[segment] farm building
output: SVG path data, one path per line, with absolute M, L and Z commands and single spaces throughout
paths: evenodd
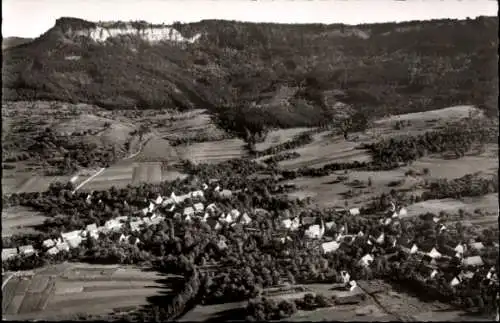
M 145 216 L 148 214 L 149 209 L 147 208 L 142 208 L 140 212 Z
M 399 216 L 400 215 L 396 212 L 395 211 L 392 215 L 392 218 L 398 218 Z
M 340 244 L 339 243 L 335 241 L 330 241 L 332 242 L 328 242 L 321 244 L 321 249 L 324 254 L 331 252 L 335 252 L 340 246 Z
M 369 266 L 371 262 L 373 262 L 374 259 L 372 255 L 370 254 L 366 254 L 360 259 L 358 263 L 362 266 L 365 267 Z
M 5 261 L 16 256 L 18 253 L 18 252 L 17 248 L 4 248 L 6 249 L 2 249 L 2 261 Z
M 482 266 L 485 264 L 480 256 L 470 256 L 472 257 L 467 257 L 462 260 L 462 265 L 466 267 L 475 267 Z
M 204 208 L 204 207 L 203 203 L 195 203 L 193 206 L 196 213 L 200 213 L 203 212 Z
M 357 285 L 356 281 L 352 280 L 350 282 L 349 280 L 347 287 L 348 285 L 349 291 L 353 292 L 352 291 L 357 287 Z
M 359 215 L 360 213 L 359 208 L 352 208 L 349 210 L 349 214 L 353 216 Z
M 230 213 L 228 213 L 228 214 L 224 216 L 224 214 L 221 215 L 222 221 L 227 223 L 230 224 L 234 221 Z
M 418 248 L 416 244 L 413 244 L 410 250 L 410 254 L 414 254 L 418 252 Z
M 432 259 L 436 259 L 442 257 L 442 255 L 436 248 L 432 248 L 432 249 L 427 255 L 431 257 Z
M 47 239 L 43 241 L 42 246 L 47 249 L 52 248 L 54 245 L 55 247 L 56 242 L 52 239 Z
M 210 217 L 208 213 L 205 213 L 203 217 L 201 219 L 202 222 L 206 222 L 209 218 Z

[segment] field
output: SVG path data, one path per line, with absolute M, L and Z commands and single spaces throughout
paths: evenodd
M 294 169 L 302 167 L 321 167 L 328 163 L 337 162 L 370 161 L 370 155 L 364 150 L 356 149 L 360 142 L 349 141 L 345 141 L 342 136 L 336 136 L 332 137 L 329 132 L 326 131 L 313 135 L 314 142 L 293 150 L 300 154 L 300 157 L 295 159 L 287 160 L 278 163 L 279 166 L 285 169 Z
M 142 149 L 138 155 L 130 159 L 131 161 L 140 162 L 145 162 L 166 161 L 174 163 L 178 161 L 179 157 L 177 152 L 175 148 L 166 140 L 157 137 L 153 137 L 145 143 Z
M 160 183 L 162 180 L 162 169 L 160 163 L 141 163 L 134 168 L 132 179 L 132 184 L 137 185 L 140 183 Z
M 26 233 L 29 231 L 35 231 L 32 227 L 43 223 L 46 217 L 42 215 L 38 212 L 31 211 L 30 209 L 23 207 L 10 207 L 12 208 L 2 209 L 2 237 L 8 237 L 16 233 Z
M 167 277 L 151 272 L 146 272 L 134 267 L 124 267 L 116 265 L 94 265 L 70 263 L 64 263 L 35 270 L 20 277 L 19 273 L 8 282 L 2 289 L 3 296 L 2 303 L 4 319 L 13 320 L 29 320 L 33 319 L 52 320 L 68 320 L 75 319 L 78 314 L 105 315 L 120 311 L 121 308 L 131 308 L 148 304 L 147 298 L 161 293 L 166 294 L 173 292 L 163 282 L 168 279 L 172 284 L 181 282 L 184 278 L 174 275 Z
M 305 132 L 313 128 L 291 128 L 289 129 L 285 129 L 273 130 L 268 133 L 264 141 L 259 143 L 254 144 L 257 151 L 262 151 L 271 147 L 281 144 L 290 140 L 295 136 Z
M 194 143 L 189 145 L 181 145 L 176 147 L 178 154 L 181 159 L 187 159 L 195 163 L 216 163 L 235 158 L 240 158 L 246 155 L 243 139 L 226 139 L 224 140 L 198 143 Z
M 41 192 L 46 191 L 49 187 L 51 183 L 60 182 L 64 183 L 69 182 L 70 176 L 46 176 L 28 175 L 24 174 L 24 175 L 2 179 L 2 189 L 4 193 L 10 194 L 14 193 L 33 192 Z

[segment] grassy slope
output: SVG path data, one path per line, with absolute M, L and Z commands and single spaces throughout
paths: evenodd
M 497 98 L 497 18 L 482 18 L 466 21 L 448 20 L 352 26 L 330 25 L 296 25 L 258 24 L 211 20 L 173 26 L 187 38 L 199 32 L 204 35 L 197 44 L 185 46 L 163 43 L 154 46 L 137 39 L 116 39 L 103 46 L 83 40 L 68 40 L 62 33 L 66 27 L 78 28 L 82 21 L 62 19 L 50 30 L 35 41 L 4 51 L 3 97 L 8 100 L 56 99 L 65 101 L 94 103 L 108 108 L 145 107 L 174 107 L 179 109 L 206 108 L 219 114 L 226 128 L 240 128 L 262 123 L 283 127 L 316 125 L 333 116 L 331 108 L 336 101 L 346 102 L 370 115 L 413 112 L 466 103 L 486 105 L 496 114 Z M 69 55 L 81 56 L 81 60 L 65 60 Z M 262 109 L 250 108 L 253 102 Z

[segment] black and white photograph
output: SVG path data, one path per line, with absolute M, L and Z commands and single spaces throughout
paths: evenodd
M 2 319 L 8 321 L 233 322 L 258 321 L 319 322 L 323 321 L 394 322 L 499 322 L 499 113 L 499 36 L 498 1 L 486 0 L 2 0 Z

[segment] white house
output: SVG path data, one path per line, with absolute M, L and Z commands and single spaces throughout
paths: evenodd
M 284 244 L 285 242 L 290 241 L 294 241 L 288 236 L 280 238 L 280 242 Z
M 73 239 L 79 237 L 81 237 L 82 231 L 83 230 L 75 230 L 65 233 L 61 233 L 61 236 L 64 241 L 69 241 L 67 240 Z
M 148 208 L 142 208 L 140 212 L 145 216 L 148 214 L 149 210 Z
M 131 231 L 133 232 L 135 231 L 139 231 L 141 226 L 143 222 L 142 220 L 140 220 L 136 221 L 130 222 Z
M 330 222 L 326 222 L 325 225 L 326 229 L 330 230 L 331 229 L 337 224 L 333 221 L 328 221 Z
M 363 237 L 364 235 L 365 234 L 361 231 L 359 231 L 357 235 L 359 237 Z
M 418 252 L 418 248 L 416 244 L 413 244 L 410 250 L 410 254 L 414 254 Z
M 175 204 L 173 204 L 168 208 L 167 209 L 168 212 L 173 212 L 175 209 Z
M 389 225 L 392 221 L 392 219 L 390 218 L 386 218 L 384 221 L 384 225 Z
M 232 196 L 232 192 L 230 190 L 225 189 L 221 191 L 220 191 L 219 195 L 220 197 L 229 198 Z
M 357 285 L 356 281 L 352 280 L 353 281 L 349 281 L 349 287 L 350 285 L 349 291 L 353 292 L 352 291 L 357 287 Z
M 372 255 L 368 254 L 366 254 L 359 260 L 358 264 L 365 267 L 369 266 L 374 259 Z
M 217 209 L 216 204 L 214 203 L 212 203 L 210 204 L 206 207 L 207 212 L 208 211 L 215 212 Z
M 154 203 L 158 205 L 162 203 L 163 201 L 163 197 L 161 195 L 157 195 L 159 196 L 154 200 Z
M 359 208 L 352 208 L 349 210 L 349 214 L 353 216 L 359 215 L 360 213 Z
M 202 189 L 205 190 L 209 189 L 208 188 L 208 185 L 205 183 L 202 184 Z
M 331 241 L 331 242 L 322 243 L 321 245 L 321 249 L 324 254 L 332 252 L 335 252 L 340 246 L 340 244 L 339 243 L 335 241 Z
M 89 206 L 91 203 L 91 194 L 88 194 L 86 198 L 86 202 Z
M 127 235 L 121 234 L 121 235 L 118 240 L 119 244 L 120 243 L 128 242 L 128 240 L 130 236 L 131 235 Z
M 90 224 L 86 226 L 86 231 L 89 232 L 97 231 L 97 225 L 94 223 Z
M 203 198 L 204 196 L 204 194 L 202 190 L 195 190 L 197 191 L 193 191 L 190 193 L 190 197 L 193 198 Z
M 435 217 L 437 216 L 433 217 L 433 221 L 434 223 L 438 223 L 440 221 L 439 217 Z
M 478 266 L 482 266 L 485 264 L 480 256 L 472 256 L 470 257 L 464 258 L 462 261 L 462 265 L 466 267 L 471 266 L 477 267 Z
M 281 221 L 283 227 L 287 229 L 290 229 L 292 224 L 292 220 L 288 219 L 285 219 Z
M 6 249 L 2 249 L 2 261 L 5 261 L 16 256 L 18 253 L 18 252 L 17 248 L 4 248 Z
M 454 249 L 454 251 L 456 251 L 458 253 L 463 254 L 465 251 L 464 244 L 463 246 L 460 242 Z
M 209 217 L 210 217 L 208 213 L 205 213 L 203 217 L 201 219 L 202 222 L 206 222 Z
M 453 287 L 458 285 L 462 282 L 461 281 L 459 277 L 454 277 L 450 283 L 451 286 Z
M 49 249 L 49 251 L 48 249 L 46 253 L 50 255 L 54 255 L 58 254 L 60 250 L 59 251 L 58 247 L 53 247 Z
M 192 219 L 191 215 L 187 214 L 189 215 L 185 215 L 184 220 L 186 222 L 191 222 L 192 220 Z
M 112 219 L 105 222 L 105 226 L 108 230 L 112 230 L 112 231 L 121 229 L 123 227 L 123 223 L 121 223 L 115 219 Z
M 406 215 L 407 217 L 407 212 L 406 208 L 401 208 L 399 212 L 399 216 L 405 217 Z
M 223 214 L 223 221 L 229 224 L 233 222 L 233 219 L 230 213 L 228 213 L 225 217 Z
M 314 239 L 319 239 L 323 236 L 324 230 L 324 228 L 321 228 L 321 226 L 316 224 L 317 225 L 312 225 L 305 231 L 305 235 L 307 238 Z
M 342 282 L 345 284 L 347 284 L 350 280 L 350 274 L 346 271 L 342 270 L 341 273 Z
M 441 226 L 439 228 L 440 233 L 441 233 L 447 229 L 445 225 L 441 224 Z
M 53 247 L 54 245 L 55 247 L 56 242 L 52 239 L 47 239 L 43 241 L 42 245 L 45 249 L 49 249 Z
M 148 212 L 153 212 L 155 208 L 155 204 L 152 202 L 151 201 L 148 208 Z
M 430 279 L 434 279 L 434 278 L 438 273 L 438 272 L 435 268 L 430 274 Z
M 252 221 L 252 220 L 249 215 L 246 212 L 240 217 L 239 222 L 240 223 L 244 225 L 247 225 L 251 223 Z
M 66 240 L 67 244 L 70 248 L 76 248 L 81 244 L 82 240 L 82 238 L 78 236 L 79 237 L 72 237 Z
M 203 212 L 204 208 L 204 207 L 203 203 L 195 203 L 193 206 L 196 213 L 200 213 Z
M 64 243 L 59 244 L 56 246 L 59 251 L 65 251 L 69 252 L 70 248 L 67 242 L 62 242 Z
M 235 219 L 237 219 L 240 215 L 241 214 L 239 210 L 235 209 L 232 209 L 230 213 L 232 218 Z
M 189 216 L 194 214 L 194 210 L 193 207 L 188 207 L 184 208 L 183 214 L 184 216 L 188 216 L 189 214 Z
M 385 234 L 383 233 L 381 233 L 377 239 L 374 241 L 378 244 L 382 244 L 384 242 L 385 238 Z
M 395 211 L 392 215 L 392 218 L 398 218 L 399 216 L 400 215 L 396 212 Z
M 214 190 L 215 192 L 219 192 L 221 189 L 219 185 L 217 185 Z
M 432 258 L 432 259 L 436 259 L 442 257 L 442 254 L 438 252 L 436 248 L 432 248 L 432 249 L 428 254 L 428 256 Z

